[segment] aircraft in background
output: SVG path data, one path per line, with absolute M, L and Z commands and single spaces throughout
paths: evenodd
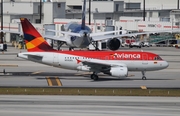
M 127 32 L 122 30 L 114 31 L 100 32 L 96 33 L 92 33 L 92 31 L 88 26 L 87 27 L 85 23 L 86 7 L 86 0 L 84 0 L 83 4 L 82 15 L 82 19 L 81 24 L 79 24 L 76 22 L 71 22 L 65 25 L 65 31 L 58 31 L 50 29 L 45 29 L 48 31 L 57 32 L 59 32 L 65 35 L 61 37 L 48 36 L 44 36 L 44 37 L 52 39 L 61 41 L 62 45 L 61 43 L 62 46 L 64 42 L 65 43 L 71 48 L 85 48 L 89 47 L 90 44 L 94 45 L 95 48 L 98 49 L 98 46 L 92 43 L 103 40 L 107 40 L 108 39 L 107 45 L 110 50 L 115 50 L 119 49 L 120 45 L 121 45 L 121 41 L 117 38 L 114 38 L 118 36 L 112 35 L 108 35 L 106 34 L 111 34 L 122 31 L 123 33 L 123 34 Z M 111 39 L 112 38 L 114 39 Z
M 159 55 L 153 53 L 140 51 L 83 51 L 85 50 L 79 51 L 58 51 L 49 46 L 45 39 L 43 38 L 33 26 L 26 27 L 27 21 L 26 19 L 22 18 L 20 18 L 24 35 L 24 37 L 27 49 L 28 52 L 18 53 L 18 57 L 28 60 L 43 64 L 60 68 L 75 70 L 93 72 L 91 75 L 91 79 L 98 80 L 98 73 L 102 72 L 102 73 L 116 77 L 120 78 L 123 77 L 127 77 L 128 75 L 128 71 L 141 71 L 142 73 L 142 79 L 146 79 L 145 72 L 148 71 L 154 71 L 164 69 L 168 67 L 168 63 L 162 59 Z
M 83 5 L 82 15 L 82 19 L 81 24 L 79 24 L 76 22 L 71 22 L 67 24 L 64 26 L 65 31 L 59 31 L 50 29 L 46 29 L 47 31 L 58 32 L 64 35 L 65 36 L 58 37 L 45 35 L 44 37 L 55 40 L 59 40 L 61 43 L 59 47 L 60 47 L 65 43 L 69 46 L 70 50 L 72 48 L 87 48 L 91 43 L 97 50 L 98 48 L 99 47 L 95 44 L 92 44 L 98 41 L 103 41 L 107 40 L 107 47 L 111 50 L 118 50 L 122 44 L 122 42 L 121 37 L 125 37 L 126 36 L 131 37 L 135 37 L 138 35 L 148 34 L 152 33 L 153 34 L 167 32 L 172 32 L 172 30 L 154 31 L 149 32 L 135 33 L 127 34 L 127 31 L 125 30 L 110 31 L 104 32 L 92 33 L 92 31 L 89 27 L 85 25 L 86 4 L 86 0 L 84 0 Z M 119 33 L 116 35 L 111 35 L 114 33 Z M 173 31 L 175 31 L 174 29 Z M 121 35 L 120 33 L 121 31 Z
M 43 35 L 43 37 L 58 41 L 60 41 L 60 45 L 58 47 L 60 48 L 64 43 L 68 45 L 71 51 L 72 48 L 88 48 L 90 44 L 94 45 L 95 48 L 98 49 L 98 46 L 95 44 L 94 43 L 98 41 L 103 41 L 107 40 L 107 47 L 111 50 L 118 50 L 122 44 L 121 36 L 122 37 L 136 37 L 137 35 L 141 35 L 153 33 L 153 34 L 157 33 L 170 32 L 180 31 L 178 30 L 167 30 L 155 31 L 136 33 L 126 34 L 127 31 L 125 30 L 110 31 L 104 32 L 92 33 L 92 31 L 89 27 L 85 25 L 86 4 L 86 0 L 84 0 L 83 7 L 82 16 L 82 20 L 81 24 L 79 24 L 75 22 L 72 23 L 72 22 L 65 25 L 65 31 L 58 31 L 50 29 L 46 29 L 47 31 L 58 32 L 64 34 L 64 36 L 58 37 L 57 37 L 50 35 Z M 32 27 L 32 25 L 26 18 L 26 23 L 23 25 L 27 28 L 28 28 Z M 18 32 L 6 30 L 2 30 L 0 31 L 6 32 L 20 34 L 21 36 L 22 32 Z M 116 35 L 111 35 L 109 34 L 119 33 Z M 118 34 L 121 32 L 123 34 Z

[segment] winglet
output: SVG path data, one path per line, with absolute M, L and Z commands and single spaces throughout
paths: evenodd
M 24 38 L 26 46 L 28 51 L 32 52 L 47 51 L 54 51 L 56 50 L 52 48 L 46 41 L 39 33 L 29 21 L 25 18 L 20 18 L 21 23 L 24 35 Z

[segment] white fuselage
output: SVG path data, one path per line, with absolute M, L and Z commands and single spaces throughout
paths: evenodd
M 67 39 L 66 43 L 70 46 L 72 47 L 83 48 L 87 48 L 91 42 L 91 38 L 89 36 L 90 32 L 91 34 L 91 29 L 87 26 L 84 27 L 84 30 L 81 29 L 81 24 L 79 24 L 76 22 L 70 22 L 72 23 L 67 23 L 69 24 L 65 25 L 65 29 L 68 33 L 69 31 L 75 33 L 82 35 L 80 37 L 76 36 L 71 36 L 67 34 L 65 35 Z M 84 33 L 88 34 L 85 36 Z
M 86 48 L 90 45 L 91 41 L 91 38 L 89 37 L 82 37 L 84 36 L 80 37 L 77 37 L 73 36 L 75 37 L 69 36 L 67 36 L 67 42 L 66 40 L 67 45 L 72 47 L 79 48 Z M 73 38 L 75 39 L 72 39 Z
M 18 57 L 22 58 L 36 62 L 52 66 L 61 68 L 75 70 L 79 70 L 78 66 L 83 66 L 83 64 L 77 62 L 77 59 L 86 61 L 85 60 L 89 61 L 92 60 L 92 61 L 97 59 L 88 58 L 77 56 L 66 54 L 61 53 L 45 52 L 27 52 L 23 53 L 19 53 L 18 56 Z M 109 63 L 110 64 L 125 64 L 127 67 L 129 72 L 130 71 L 151 71 L 160 70 L 168 67 L 168 63 L 167 62 L 162 60 L 163 61 L 157 61 L 139 60 L 98 60 L 98 62 L 104 62 L 104 61 Z M 32 56 L 37 56 L 41 58 L 34 57 Z M 88 70 L 83 70 L 86 71 L 90 71 Z

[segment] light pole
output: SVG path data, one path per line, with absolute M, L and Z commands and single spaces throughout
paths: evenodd
M 89 25 L 91 25 L 91 0 L 89 0 Z
M 42 13 L 42 0 L 40 0 L 40 17 L 39 22 L 41 25 Z
M 3 30 L 3 0 L 1 0 L 1 30 Z M 4 35 L 2 31 L 1 32 L 1 43 L 3 43 L 3 37 Z
M 143 21 L 145 21 L 145 0 L 143 2 Z

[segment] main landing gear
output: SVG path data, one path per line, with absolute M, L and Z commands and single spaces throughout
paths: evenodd
M 142 80 L 146 80 L 145 71 L 142 71 Z
M 91 79 L 93 79 L 95 81 L 99 79 L 98 75 L 96 73 L 92 73 L 94 74 L 91 74 Z
M 69 51 L 74 51 L 74 48 L 73 47 L 69 47 Z
M 91 43 L 94 47 L 96 51 L 99 51 L 98 44 L 97 40 L 96 42 L 93 42 Z
M 65 42 L 59 41 L 57 41 L 57 48 L 59 51 L 61 47 L 64 43 L 65 45 Z

